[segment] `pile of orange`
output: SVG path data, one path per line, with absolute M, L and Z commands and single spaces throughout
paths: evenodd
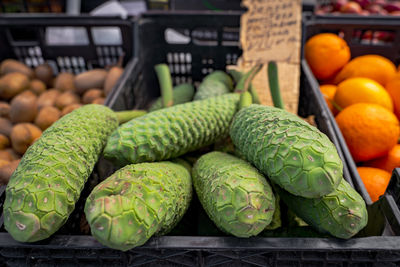
M 351 58 L 351 52 L 346 42 L 337 35 L 329 33 L 322 33 L 314 36 L 308 40 L 305 46 L 305 57 L 312 71 L 321 84 L 320 89 L 325 98 L 328 106 L 335 118 L 354 160 L 359 167 L 358 171 L 372 200 L 376 201 L 385 191 L 393 169 L 400 166 L 400 144 L 398 144 L 400 129 L 399 121 L 400 117 L 400 65 L 398 68 L 388 59 L 381 56 L 372 54 Z

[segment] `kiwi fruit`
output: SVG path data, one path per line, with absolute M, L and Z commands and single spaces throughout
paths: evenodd
M 12 72 L 14 73 L 9 73 L 3 76 L 0 80 L 0 98 L 7 100 L 11 99 L 12 98 L 21 92 L 29 88 L 30 84 L 30 82 L 28 76 L 18 72 Z
M 8 137 L 10 137 L 13 125 L 12 124 L 10 120 L 6 118 L 0 118 L 0 134 L 2 134 Z
M 123 68 L 117 66 L 113 66 L 108 72 L 104 83 L 104 92 L 105 96 L 108 96 L 111 92 L 114 87 L 121 76 L 123 74 L 124 70 Z
M 10 107 L 9 103 L 2 101 L 0 101 L 0 117 L 9 118 L 10 108 Z
M 56 121 L 61 117 L 61 111 L 55 107 L 51 106 L 44 106 L 39 112 L 35 120 L 35 125 L 36 125 L 43 131 L 49 127 Z
M 62 109 L 61 116 L 63 116 L 71 112 L 76 109 L 80 108 L 83 105 L 81 104 L 73 104 L 69 105 Z
M 99 89 L 90 89 L 83 94 L 82 101 L 83 104 L 89 104 L 93 102 L 96 98 L 104 97 L 103 90 Z
M 31 145 L 41 136 L 42 132 L 40 128 L 39 128 L 35 125 L 31 123 L 21 123 L 14 125 L 14 126 L 11 133 L 11 140 L 12 148 L 18 153 L 23 155 L 30 145 Z
M 35 80 L 31 80 L 30 85 L 30 92 L 31 90 L 34 94 L 39 95 L 46 91 L 46 84 L 42 81 L 38 79 L 33 79 Z
M 88 71 L 78 74 L 75 78 L 74 83 L 77 90 L 76 92 L 81 95 L 85 93 L 88 90 L 94 88 L 103 88 L 104 83 L 107 75 L 107 71 L 103 69 L 95 69 Z
M 105 98 L 104 97 L 100 97 L 95 99 L 90 103 L 93 104 L 98 104 L 103 105 L 105 101 Z
M 55 102 L 55 106 L 61 110 L 65 107 L 72 104 L 76 104 L 80 103 L 80 99 L 79 96 L 72 92 L 65 92 L 58 96 Z
M 10 142 L 8 137 L 2 134 L 0 134 L 0 149 L 4 149 L 10 146 Z
M 44 107 L 47 106 L 54 106 L 56 100 L 61 93 L 61 92 L 55 89 L 50 89 L 40 95 L 37 102 L 38 108 L 39 110 Z
M 0 74 L 3 75 L 10 73 L 14 73 L 15 72 L 23 74 L 29 78 L 32 79 L 34 76 L 34 71 L 29 67 L 23 63 L 13 59 L 5 59 L 7 60 L 3 60 L 0 65 Z
M 52 85 L 52 82 L 54 74 L 52 69 L 50 65 L 46 63 L 39 65 L 33 70 L 37 79 L 41 80 L 45 85 L 50 86 Z
M 61 72 L 56 78 L 54 82 L 54 87 L 59 90 L 63 92 L 70 91 L 75 92 L 76 90 L 74 83 L 74 77 L 75 77 L 72 73 L 66 72 Z
M 37 112 L 37 103 L 38 99 L 36 95 L 32 92 L 30 91 L 25 91 L 13 98 L 10 105 L 10 119 L 12 123 L 31 122 L 35 119 Z
M 16 160 L 15 160 L 1 166 L 0 169 L 0 184 L 7 185 L 11 176 L 16 169 L 20 162 L 20 159 Z
M 12 161 L 20 158 L 20 157 L 12 148 L 8 148 L 6 149 L 0 150 L 0 160 Z

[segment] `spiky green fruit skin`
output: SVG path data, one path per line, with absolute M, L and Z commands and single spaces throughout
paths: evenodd
M 91 229 L 91 233 L 99 242 L 108 247 L 124 251 L 142 245 L 152 236 L 156 234 L 166 234 L 180 221 L 189 206 L 192 195 L 192 184 L 190 172 L 182 165 L 169 162 L 157 162 L 155 163 L 144 163 L 128 165 L 113 174 L 94 188 L 85 203 L 85 214 Z
M 211 152 L 202 156 L 195 164 L 192 171 L 193 183 L 198 197 L 204 209 L 212 221 L 223 231 L 238 237 L 247 237 L 254 236 L 264 230 L 266 226 L 270 224 L 275 210 L 275 197 L 270 186 L 262 175 L 249 163 L 245 161 L 228 154 L 220 152 Z
M 239 94 L 230 94 L 222 96 L 178 105 L 149 113 L 141 117 L 132 120 L 122 125 L 110 135 L 104 153 L 105 158 L 115 162 L 118 165 L 124 165 L 134 163 L 159 161 L 177 157 L 186 153 L 211 144 L 220 139 L 228 135 L 229 127 L 233 117 L 237 110 L 239 98 Z
M 243 156 L 274 182 L 292 194 L 308 198 L 316 198 L 329 194 L 338 186 L 342 178 L 343 165 L 335 147 L 328 137 L 317 129 L 295 115 L 281 109 L 254 104 L 240 110 L 235 116 L 230 128 L 230 136 L 239 154 Z
M 183 84 L 176 86 L 173 90 L 173 105 L 181 104 L 184 103 L 188 102 L 192 100 L 195 92 L 193 85 L 189 84 Z M 149 113 L 150 112 L 164 108 L 163 107 L 162 98 L 160 97 L 156 99 L 156 100 L 151 106 L 149 109 Z
M 198 88 L 194 96 L 193 100 L 196 101 L 218 96 L 230 93 L 230 89 L 222 82 L 218 80 L 208 79 L 210 80 L 203 81 Z
M 205 81 L 212 80 L 216 80 L 221 82 L 224 83 L 229 90 L 229 91 L 233 91 L 233 80 L 230 75 L 225 72 L 220 70 L 216 70 L 204 77 L 203 82 Z
M 277 192 L 288 207 L 298 216 L 321 233 L 325 233 L 327 232 L 336 237 L 344 239 L 350 238 L 356 234 L 365 227 L 368 221 L 368 215 L 365 202 L 361 196 L 352 188 L 348 182 L 342 179 L 337 189 L 333 192 L 320 198 L 310 199 L 295 196 L 283 190 L 276 187 Z
M 7 231 L 12 235 L 15 240 L 25 242 L 32 242 L 48 238 L 64 224 L 73 210 L 86 181 L 99 157 L 110 133 L 117 128 L 118 122 L 115 113 L 110 109 L 102 105 L 93 104 L 84 106 L 64 116 L 43 132 L 42 136 L 27 150 L 16 170 L 11 177 L 6 189 L 6 197 L 4 205 L 4 224 Z

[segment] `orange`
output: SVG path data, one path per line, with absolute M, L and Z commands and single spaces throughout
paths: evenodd
M 400 117 L 400 73 L 399 73 L 392 77 L 392 79 L 387 83 L 386 88 L 386 89 L 390 95 L 393 101 L 394 107 L 394 112 L 399 119 Z
M 392 173 L 393 169 L 397 167 L 400 167 L 400 144 L 396 144 L 388 153 L 388 154 L 382 157 L 369 161 L 364 164 L 364 166 L 367 166 L 382 169 Z
M 365 56 L 360 56 L 353 59 L 341 69 L 341 70 L 334 79 L 334 83 L 337 84 L 349 78 L 356 77 L 363 77 L 372 79 L 384 86 L 385 86 L 388 81 L 394 76 L 396 72 L 396 68 L 394 64 L 389 60 L 381 56 L 377 55 L 363 55 Z
M 375 81 L 368 78 L 356 77 L 358 78 L 351 78 L 344 81 L 339 84 L 334 99 L 335 102 L 339 107 L 344 108 L 356 103 L 372 103 L 380 105 L 386 108 L 390 111 L 393 111 L 393 102 L 390 95 L 385 89 L 385 88 Z
M 350 59 L 350 50 L 347 44 L 343 39 L 336 35 L 331 33 L 322 33 L 316 35 L 312 37 L 306 42 L 304 51 L 306 60 L 317 79 L 322 80 L 328 79 L 333 77 Z
M 332 103 L 338 86 L 334 85 L 324 84 L 326 85 L 321 85 L 320 88 L 321 92 L 323 95 L 327 104 L 328 108 L 331 110 L 332 114 L 336 115 L 338 112 L 338 110 L 334 107 Z
M 383 156 L 389 152 L 397 143 L 400 131 L 399 122 L 394 114 L 381 106 L 376 104 L 362 103 L 358 103 L 347 107 L 336 116 L 336 120 L 355 162 L 366 161 Z
M 377 168 L 365 167 L 358 167 L 357 170 L 365 186 L 367 191 L 370 196 L 372 201 L 374 202 L 378 200 L 379 200 L 379 196 L 383 195 L 385 192 L 391 177 L 391 174 L 388 172 Z

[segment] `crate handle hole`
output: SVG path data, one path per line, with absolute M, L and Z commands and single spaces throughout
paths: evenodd
M 189 30 L 187 29 L 182 29 L 166 28 L 164 34 L 165 41 L 169 44 L 189 44 L 191 40 L 191 39 L 189 36 Z

